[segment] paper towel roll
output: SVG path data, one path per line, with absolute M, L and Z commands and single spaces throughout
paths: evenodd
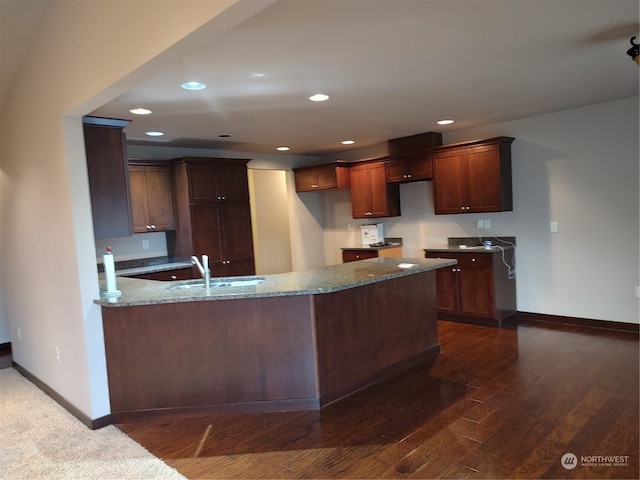
M 104 271 L 106 280 L 106 286 L 107 294 L 116 294 L 117 289 L 116 284 L 116 279 L 114 257 L 111 252 L 109 247 L 107 247 L 108 253 L 103 256 Z

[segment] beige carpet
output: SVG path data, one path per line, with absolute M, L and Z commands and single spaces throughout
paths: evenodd
M 184 477 L 113 426 L 93 431 L 89 429 L 34 385 L 12 368 L 0 369 L 0 476 L 1 480 L 16 479 L 62 479 L 66 480 L 77 479 L 136 479 L 148 479 L 158 480 L 186 479 Z

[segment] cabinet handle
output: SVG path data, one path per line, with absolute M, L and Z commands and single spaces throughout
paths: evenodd
M 149 230 L 151 230 L 151 226 L 150 225 L 146 225 L 146 229 Z
M 152 230 L 155 230 L 156 228 L 156 226 L 152 224 L 151 227 Z
M 471 258 L 472 262 L 476 262 L 476 258 L 472 258 L 472 260 Z
M 312 184 L 312 188 L 318 188 L 318 185 L 316 184 Z
M 171 280 L 176 280 L 177 278 L 177 276 L 176 275 L 172 275 L 171 278 Z

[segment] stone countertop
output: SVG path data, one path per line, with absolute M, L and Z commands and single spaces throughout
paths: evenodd
M 498 246 L 494 245 L 488 248 L 483 246 L 476 246 L 454 245 L 439 245 L 422 249 L 424 252 L 439 253 L 439 252 L 448 253 L 463 253 L 467 252 L 480 253 L 492 253 L 498 251 L 502 249 L 507 250 L 513 249 L 514 247 L 510 245 L 502 245 Z
M 403 243 L 402 238 L 385 238 L 385 244 L 377 246 L 366 246 L 342 247 L 341 250 L 358 251 L 375 251 L 393 248 L 403 247 Z
M 172 262 L 168 263 L 152 265 L 116 270 L 116 275 L 120 277 L 132 276 L 173 270 L 185 268 L 191 268 L 192 264 L 189 262 Z
M 164 282 L 123 277 L 118 278 L 117 287 L 122 294 L 115 298 L 100 298 L 93 302 L 104 307 L 125 307 L 155 304 L 234 299 L 330 293 L 355 287 L 454 265 L 458 261 L 443 259 L 392 258 L 382 257 L 295 272 L 259 276 L 266 280 L 258 285 L 242 287 L 221 287 L 181 289 L 171 287 L 180 282 Z

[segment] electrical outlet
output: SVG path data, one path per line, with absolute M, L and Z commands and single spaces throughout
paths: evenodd
M 636 297 L 639 298 L 640 298 L 640 286 L 636 286 Z
M 61 356 L 60 349 L 61 348 L 57 347 L 55 349 L 55 354 L 56 360 L 58 364 L 61 364 Z
M 347 232 L 351 232 L 353 231 L 353 227 L 351 223 L 348 223 L 347 226 Z
M 490 219 L 485 219 L 484 222 L 484 229 L 489 230 L 491 227 L 491 223 Z
M 558 222 L 553 221 L 555 222 L 550 222 L 550 232 L 553 233 L 558 233 Z
M 476 228 L 479 229 L 484 229 L 484 221 L 480 219 L 478 220 L 477 221 Z
M 149 240 L 144 239 L 143 241 L 142 239 L 142 249 L 144 250 L 148 250 L 149 248 Z
M 22 341 L 22 335 L 21 330 L 19 327 L 17 331 L 18 340 L 21 341 Z

